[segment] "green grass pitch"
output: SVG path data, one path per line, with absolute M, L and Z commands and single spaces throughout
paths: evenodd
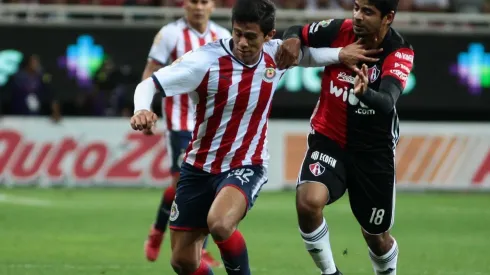
M 143 244 L 162 192 L 155 189 L 10 189 L 0 188 L 0 275 L 162 275 L 173 274 L 169 264 L 169 243 L 165 242 L 159 261 L 150 264 L 144 260 Z M 397 196 L 396 220 L 393 232 L 400 246 L 398 275 L 477 275 L 490 274 L 490 194 L 419 194 L 401 193 Z M 276 275 L 285 274 L 298 275 L 319 274 L 304 247 L 297 228 L 293 192 L 269 193 L 264 191 L 240 228 L 247 240 L 253 274 Z M 331 240 L 337 264 L 345 275 L 373 274 L 366 247 L 357 224 L 350 211 L 346 197 L 324 211 L 331 229 Z M 208 248 L 217 256 L 216 247 L 211 241 Z M 215 269 L 215 275 L 225 275 L 224 269 Z

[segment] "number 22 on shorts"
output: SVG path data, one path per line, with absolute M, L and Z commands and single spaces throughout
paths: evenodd
M 369 222 L 372 224 L 379 225 L 383 222 L 383 218 L 385 213 L 385 210 L 383 209 L 372 208 L 372 214 Z
M 254 175 L 254 171 L 250 169 L 246 168 L 241 168 L 243 169 L 239 169 L 235 170 L 228 174 L 227 178 L 234 176 L 241 181 L 241 184 L 247 183 L 250 181 L 249 177 Z

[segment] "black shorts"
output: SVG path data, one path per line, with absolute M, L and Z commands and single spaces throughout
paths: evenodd
M 211 174 L 196 168 L 184 162 L 181 167 L 180 178 L 177 186 L 175 199 L 171 208 L 170 221 L 170 228 L 176 230 L 184 230 L 207 229 L 207 218 L 209 210 L 216 196 L 223 187 L 227 186 L 231 186 L 238 189 L 243 194 L 247 201 L 249 211 L 254 204 L 263 185 L 267 183 L 267 173 L 265 168 L 260 165 L 249 165 L 234 169 L 218 174 Z
M 180 167 L 183 161 L 183 157 L 187 149 L 192 138 L 192 132 L 188 131 L 169 131 L 169 140 L 171 160 L 171 173 L 180 173 Z
M 297 184 L 300 185 L 306 182 L 319 182 L 325 185 L 329 191 L 328 205 L 342 197 L 347 189 L 348 191 L 351 208 L 357 220 L 364 230 L 371 234 L 380 234 L 389 230 L 393 224 L 395 203 L 395 166 L 394 151 L 388 149 L 377 152 L 349 152 L 343 149 L 336 143 L 327 137 L 313 131 L 308 137 L 308 149 L 300 171 Z

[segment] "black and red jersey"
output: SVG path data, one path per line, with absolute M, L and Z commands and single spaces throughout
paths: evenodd
M 386 149 L 394 149 L 398 141 L 399 135 L 399 120 L 395 106 L 398 96 L 402 93 L 413 65 L 414 52 L 411 46 L 398 32 L 390 28 L 387 34 L 379 47 L 384 51 L 378 55 L 379 61 L 375 63 L 367 63 L 369 70 L 369 88 L 377 93 L 381 93 L 392 102 L 388 108 L 368 105 L 369 100 L 357 97 L 354 93 L 354 85 L 355 73 L 343 64 L 336 64 L 325 67 L 322 79 L 322 90 L 319 100 L 311 118 L 311 124 L 314 130 L 337 142 L 341 147 L 351 151 L 374 151 Z M 302 42 L 307 46 L 315 48 L 328 47 L 343 47 L 353 43 L 358 39 L 354 33 L 352 20 L 341 20 L 335 19 L 309 24 L 303 27 L 301 35 Z M 394 87 L 390 92 L 383 90 L 383 87 Z

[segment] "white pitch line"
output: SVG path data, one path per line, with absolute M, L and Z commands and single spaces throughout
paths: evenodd
M 24 197 L 17 196 L 4 194 L 0 194 L 0 203 L 13 204 L 17 205 L 34 206 L 51 206 L 52 202 L 48 200 L 43 200 L 34 198 Z

